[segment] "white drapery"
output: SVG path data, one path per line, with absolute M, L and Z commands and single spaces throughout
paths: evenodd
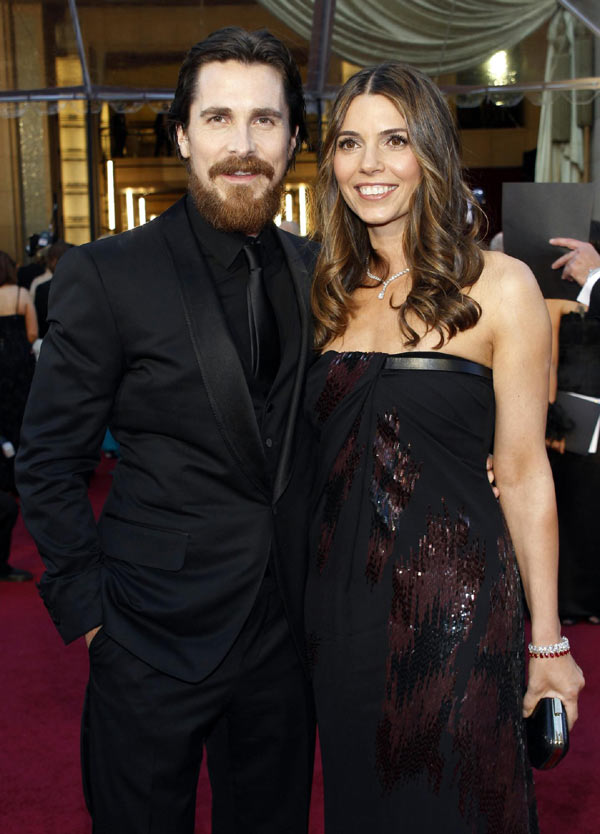
M 509 49 L 543 24 L 558 7 L 555 0 L 446 0 L 337 0 L 331 47 L 342 58 L 358 65 L 369 65 L 391 60 L 408 62 L 431 74 L 440 74 L 462 70 L 483 62 L 499 49 Z M 314 0 L 258 0 L 261 4 L 304 38 L 310 39 Z
M 577 92 L 559 93 L 543 91 L 536 160 L 535 182 L 582 182 L 584 170 L 584 154 L 583 129 L 578 125 L 577 110 Z M 548 32 L 548 46 L 544 81 L 548 82 L 563 77 L 576 77 L 576 45 L 575 22 L 572 16 L 565 12 L 560 12 L 551 22 Z M 568 107 L 563 107 L 564 101 L 558 100 L 557 95 L 568 96 Z

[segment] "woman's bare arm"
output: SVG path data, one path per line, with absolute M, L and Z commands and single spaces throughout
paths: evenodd
M 32 344 L 38 337 L 38 326 L 36 310 L 30 294 L 27 290 L 22 288 L 19 295 L 19 312 L 25 316 L 25 322 L 28 341 Z
M 549 402 L 554 403 L 556 398 L 557 388 L 557 379 L 559 348 L 559 341 L 560 323 L 563 313 L 563 299 L 547 299 L 546 304 L 550 318 L 551 328 L 551 355 L 549 377 Z
M 551 327 L 547 310 L 534 277 L 524 264 L 509 258 L 504 258 L 494 288 L 495 298 L 492 308 L 494 385 L 496 398 L 496 428 L 494 452 L 494 468 L 500 492 L 500 500 L 513 541 L 532 621 L 532 641 L 538 645 L 554 644 L 560 637 L 557 592 L 558 560 L 558 529 L 553 481 L 545 446 L 545 432 L 551 352 Z M 583 684 L 581 672 L 570 655 L 556 659 L 530 659 L 529 683 L 524 702 L 524 713 L 529 714 L 541 696 L 559 696 L 565 704 L 571 725 L 577 718 L 577 695 Z

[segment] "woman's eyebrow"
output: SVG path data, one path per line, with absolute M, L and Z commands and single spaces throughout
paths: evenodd
M 404 127 L 395 127 L 397 128 L 392 128 L 381 131 L 378 135 L 382 136 L 386 136 L 396 134 L 400 132 L 408 133 L 408 128 Z M 338 137 L 342 135 L 355 137 L 360 136 L 359 132 L 351 130 L 342 130 L 338 133 Z

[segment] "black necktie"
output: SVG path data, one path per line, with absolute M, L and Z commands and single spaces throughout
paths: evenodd
M 260 258 L 260 243 L 256 242 L 244 245 L 243 249 L 250 267 L 247 295 L 251 353 L 251 372 L 257 380 L 270 387 L 275 377 L 279 363 L 279 343 L 277 325 L 273 310 L 265 290 L 263 279 L 263 271 Z

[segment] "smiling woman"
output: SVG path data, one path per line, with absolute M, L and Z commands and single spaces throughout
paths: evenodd
M 421 168 L 409 142 L 406 120 L 391 101 L 384 95 L 375 95 L 370 97 L 359 96 L 352 101 L 347 111 L 341 131 L 338 135 L 334 159 L 334 173 L 341 192 L 348 206 L 373 227 L 384 226 L 400 234 L 404 225 L 412 196 L 421 179 Z M 390 124 L 389 128 L 382 130 L 377 129 L 384 124 Z
M 483 252 L 477 245 L 477 226 L 469 220 L 470 193 L 462 179 L 457 137 L 447 105 L 434 84 L 418 70 L 391 63 L 362 71 L 347 82 L 333 107 L 318 183 L 322 247 L 312 292 L 319 354 L 308 374 L 306 403 L 316 436 L 318 469 L 311 510 L 311 547 L 305 607 L 322 752 L 326 834 L 439 834 L 538 834 L 535 804 L 522 720 L 543 697 L 561 697 L 573 726 L 583 676 L 570 654 L 550 655 L 550 648 L 561 641 L 557 605 L 557 524 L 552 482 L 544 441 L 550 348 L 548 315 L 536 282 L 525 265 L 500 253 Z M 522 581 L 531 615 L 533 644 L 549 651 L 531 653 L 524 698 Z M 486 457 L 492 444 L 501 509 L 486 477 Z
M 396 63 L 361 71 L 347 82 L 336 101 L 324 146 L 317 191 L 320 228 L 325 230 L 312 298 L 317 312 L 316 339 L 319 347 L 344 330 L 352 303 L 351 293 L 365 282 L 365 263 L 382 279 L 409 266 L 411 285 L 398 312 L 400 327 L 412 347 L 419 339 L 409 320 L 411 312 L 441 337 L 444 331 L 450 336 L 475 325 L 479 316 L 478 304 L 461 291 L 476 282 L 484 265 L 477 242 L 479 218 L 469 223 L 468 209 L 472 196 L 462 180 L 458 140 L 448 107 L 439 90 L 419 71 Z M 395 246 L 382 244 L 394 238 Z

